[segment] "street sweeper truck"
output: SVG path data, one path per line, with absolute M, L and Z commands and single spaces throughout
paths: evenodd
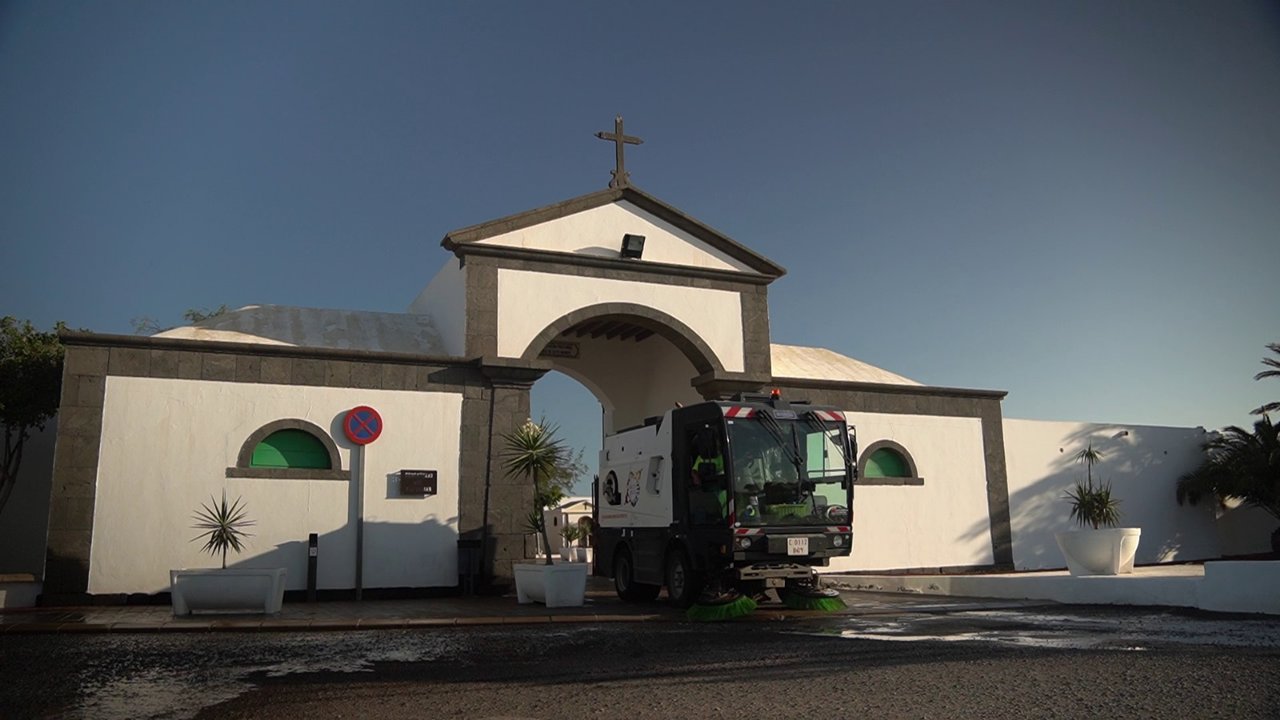
M 851 553 L 856 442 L 841 410 L 785 399 L 776 391 L 769 395 L 747 395 L 675 408 L 638 426 L 606 436 L 600 458 L 600 474 L 596 484 L 597 564 L 602 571 L 612 573 L 618 595 L 626 600 L 653 600 L 665 585 L 671 603 L 681 608 L 735 594 L 749 599 L 775 589 L 781 597 L 820 597 L 816 569 Z

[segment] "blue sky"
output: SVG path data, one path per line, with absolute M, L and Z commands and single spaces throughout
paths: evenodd
M 604 188 L 613 148 L 591 136 L 620 112 L 645 143 L 627 154 L 634 183 L 789 268 L 769 292 L 774 341 L 827 347 L 933 385 L 1006 389 L 1005 416 L 1213 427 L 1248 421 L 1247 410 L 1280 395 L 1280 388 L 1252 381 L 1267 343 L 1280 340 L 1275 301 L 1280 253 L 1280 12 L 1274 3 L 1212 2 L 485 3 L 145 2 L 3 3 L 0 12 L 0 314 L 125 334 L 139 315 L 175 325 L 186 307 L 263 303 L 402 311 L 448 256 L 437 244 L 446 231 Z M 585 390 L 568 381 L 546 380 L 534 399 L 580 445 L 590 441 L 596 419 Z

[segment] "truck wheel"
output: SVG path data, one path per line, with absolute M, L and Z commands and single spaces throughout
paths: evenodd
M 668 598 L 672 605 L 679 608 L 686 608 L 693 604 L 701 592 L 702 586 L 702 579 L 693 569 L 686 553 L 681 550 L 675 550 L 668 555 L 665 573 Z
M 619 597 L 626 601 L 638 602 L 651 601 L 655 599 L 660 589 L 659 586 L 635 582 L 633 561 L 629 551 L 623 549 L 618 552 L 614 559 L 613 570 L 616 591 Z

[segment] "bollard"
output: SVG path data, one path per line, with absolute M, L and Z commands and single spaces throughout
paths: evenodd
M 316 602 L 317 573 L 318 557 L 318 533 L 310 533 L 308 540 L 308 566 L 307 589 L 307 602 Z

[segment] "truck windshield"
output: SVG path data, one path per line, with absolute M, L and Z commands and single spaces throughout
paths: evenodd
M 807 525 L 839 524 L 848 522 L 848 487 L 845 460 L 845 426 L 841 423 L 822 423 L 762 418 L 761 414 L 749 419 L 728 420 L 736 520 L 744 526 Z

